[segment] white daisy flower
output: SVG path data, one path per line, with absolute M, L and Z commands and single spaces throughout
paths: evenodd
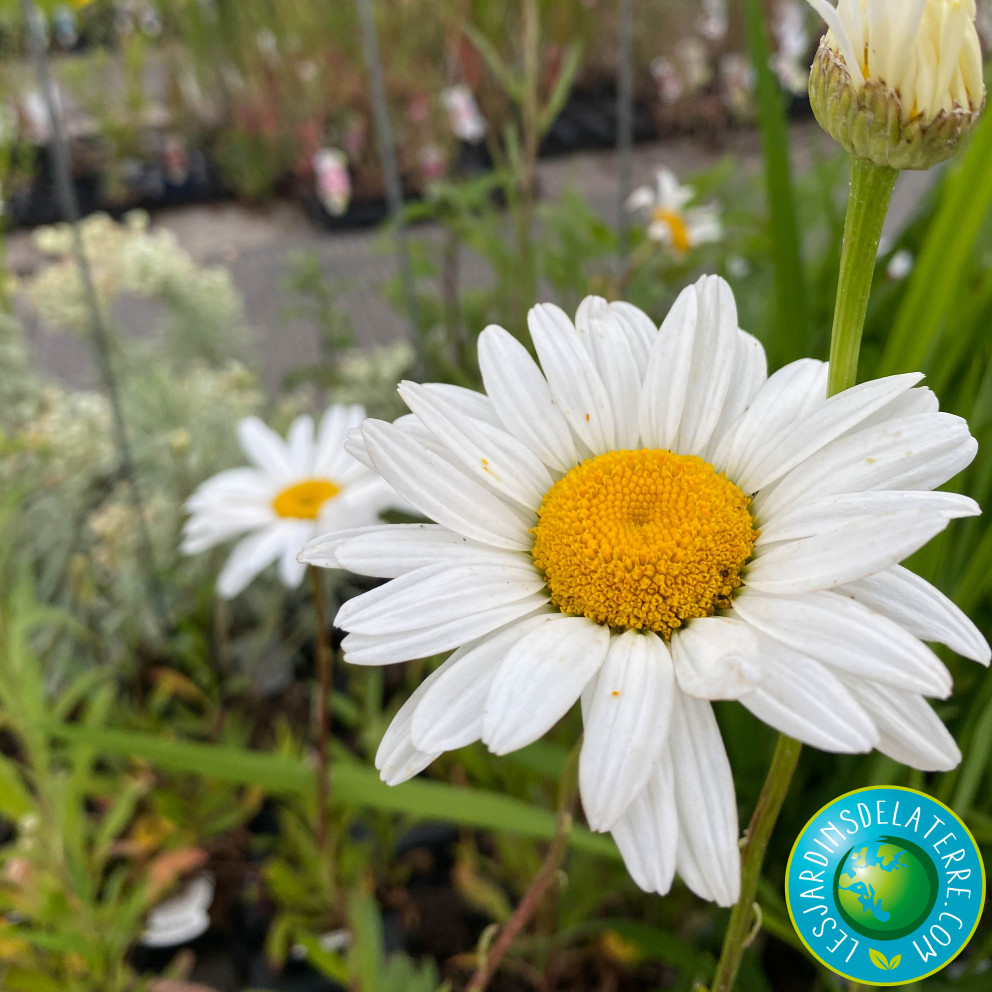
M 239 535 L 246 534 L 233 550 L 217 581 L 218 594 L 227 599 L 236 596 L 265 568 L 278 559 L 280 579 L 290 589 L 300 584 L 306 569 L 296 558 L 301 548 L 317 534 L 374 523 L 383 509 L 401 504 L 384 480 L 344 451 L 345 436 L 366 417 L 361 406 L 333 405 L 326 411 L 315 434 L 314 420 L 306 415 L 295 418 L 285 441 L 256 417 L 245 418 L 238 426 L 239 443 L 253 466 L 223 471 L 200 485 L 185 505 L 190 515 L 185 524 L 181 552 L 194 555 Z
M 490 325 L 478 339 L 485 393 L 404 382 L 399 390 L 413 413 L 392 424 L 367 420 L 348 445 L 433 523 L 366 528 L 313 541 L 303 560 L 393 580 L 344 604 L 338 615 L 347 662 L 379 666 L 458 649 L 411 695 L 384 736 L 376 762 L 388 784 L 402 783 L 443 752 L 480 739 L 497 755 L 538 740 L 580 699 L 585 727 L 578 782 L 590 827 L 613 834 L 634 880 L 647 891 L 667 892 L 676 870 L 695 892 L 724 906 L 739 895 L 738 822 L 732 775 L 710 700 L 736 699 L 774 728 L 827 751 L 864 752 L 874 748 L 919 768 L 948 769 L 960 759 L 954 741 L 924 699 L 951 693 L 949 672 L 924 641 L 937 641 L 986 664 L 990 650 L 972 623 L 940 592 L 897 564 L 956 518 L 980 512 L 971 498 L 933 490 L 970 463 L 977 449 L 964 420 L 937 410 L 937 400 L 914 373 L 868 382 L 826 400 L 827 367 L 822 361 L 800 360 L 768 377 L 761 343 L 739 328 L 734 297 L 727 283 L 711 275 L 683 291 L 660 329 L 634 306 L 588 297 L 572 321 L 554 305 L 532 309 L 528 324 L 541 367 L 507 331 Z
M 648 221 L 648 237 L 669 247 L 682 254 L 699 245 L 719 241 L 723 234 L 719 205 L 713 204 L 688 207 L 695 195 L 693 187 L 680 185 L 676 176 L 669 168 L 661 167 L 656 172 L 656 187 L 641 186 L 628 197 L 626 206 L 629 211 L 645 215 Z

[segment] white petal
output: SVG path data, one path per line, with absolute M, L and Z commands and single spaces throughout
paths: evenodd
M 727 432 L 740 418 L 753 401 L 767 379 L 767 360 L 763 346 L 755 337 L 739 329 L 738 335 L 736 365 L 721 415 L 706 450 L 707 459 L 719 447 L 719 443 Z
M 381 779 L 390 785 L 397 785 L 415 776 L 440 755 L 441 749 L 434 752 L 421 751 L 414 745 L 411 734 L 412 718 L 420 702 L 431 687 L 453 663 L 450 657 L 420 685 L 395 715 L 382 739 L 375 758 L 375 766 L 380 772 Z
M 795 595 L 821 589 L 833 588 L 885 569 L 903 560 L 945 529 L 950 520 L 940 515 L 912 510 L 886 514 L 872 514 L 850 520 L 830 531 L 793 541 L 781 542 L 763 553 L 747 567 L 743 578 L 748 587 L 760 592 L 782 595 Z
M 871 718 L 859 705 L 840 679 L 825 666 L 810 657 L 764 637 L 761 644 L 764 679 L 756 691 L 740 700 L 743 705 L 766 724 L 805 743 L 826 751 L 845 753 L 867 752 L 877 743 L 879 734 Z
M 360 425 L 348 430 L 343 447 L 345 452 L 356 462 L 373 472 L 377 471 L 368 452 Z
M 279 561 L 279 573 L 282 584 L 287 588 L 293 589 L 299 586 L 303 579 L 306 569 L 306 565 L 298 561 L 297 557 L 309 538 L 313 535 L 314 529 L 313 523 L 309 521 L 295 521 L 289 521 L 284 540 L 284 550 Z
M 264 473 L 254 468 L 238 468 L 221 472 L 202 483 L 187 500 L 185 506 L 187 510 L 225 508 L 232 505 L 243 506 L 270 506 L 272 499 L 280 487 Z
M 642 186 L 637 188 L 630 194 L 625 202 L 625 206 L 628 211 L 633 212 L 652 209 L 655 204 L 655 193 L 654 189 L 648 186 Z
M 842 595 L 826 590 L 793 597 L 767 596 L 745 588 L 734 600 L 734 611 L 767 635 L 833 668 L 900 688 L 904 688 L 943 698 L 951 693 L 950 674 L 932 651 L 897 624 Z
M 549 613 L 509 624 L 504 628 L 460 648 L 456 651 L 424 692 L 413 716 L 412 733 L 416 746 L 425 751 L 445 751 L 464 746 L 481 737 L 485 707 L 496 674 L 509 648 L 534 628 L 547 622 Z
M 585 729 L 579 768 L 580 793 L 587 820 L 593 830 L 603 831 L 611 828 L 637 795 L 646 787 L 651 771 L 666 741 L 674 682 L 671 660 L 665 643 L 654 633 L 630 630 L 610 639 L 608 653 L 590 694 L 584 716 Z
M 942 643 L 960 655 L 988 666 L 990 659 L 990 649 L 986 639 L 968 617 L 944 594 L 916 574 L 899 565 L 878 574 L 847 584 L 837 592 L 852 597 L 867 607 L 897 623 L 921 640 Z
M 827 445 L 856 426 L 895 397 L 909 389 L 923 378 L 920 373 L 908 373 L 862 383 L 831 397 L 799 420 L 786 426 L 775 436 L 768 440 L 766 447 L 742 465 L 734 478 L 745 492 L 755 492 L 768 486 Z
M 311 477 L 314 469 L 314 425 L 312 417 L 305 415 L 299 415 L 292 423 L 287 434 L 286 445 L 287 451 L 295 473 L 301 478 L 305 479 Z
M 672 656 L 677 680 L 681 691 L 697 698 L 710 699 L 738 699 L 754 690 L 761 680 L 763 672 L 759 659 L 759 641 L 751 626 L 735 617 L 706 617 L 691 620 L 682 628 L 674 632 L 672 639 Z
M 504 494 L 530 510 L 536 510 L 553 481 L 541 460 L 523 444 L 501 429 L 468 416 L 441 396 L 415 383 L 404 381 L 399 388 L 400 394 L 409 407 L 428 428 L 479 482 Z
M 201 511 L 187 520 L 184 526 L 181 550 L 183 554 L 197 554 L 246 531 L 259 529 L 276 522 L 277 518 L 270 507 L 235 506 L 224 509 L 219 508 Z
M 615 425 L 608 391 L 588 351 L 582 345 L 572 323 L 564 312 L 552 304 L 539 304 L 531 309 L 528 315 L 528 325 L 535 348 L 555 400 L 575 434 L 594 452 L 600 453 L 614 448 Z
M 784 428 L 802 418 L 808 411 L 826 401 L 827 364 L 810 359 L 803 359 L 782 368 L 769 377 L 740 418 L 720 440 L 714 452 L 713 463 L 733 480 L 737 479 L 743 466 L 766 450 L 770 440 Z
M 611 830 L 628 871 L 635 882 L 642 890 L 665 895 L 670 890 L 675 871 L 679 832 L 679 826 L 674 791 L 674 777 L 670 755 L 666 748 L 650 773 L 649 783 L 633 801 Z
M 832 442 L 789 473 L 770 489 L 758 493 L 753 505 L 756 515 L 768 519 L 795 504 L 834 494 L 873 490 L 930 490 L 942 484 L 969 464 L 977 451 L 977 443 L 969 434 L 967 423 L 960 418 L 944 413 L 915 416 L 867 429 Z
M 721 277 L 705 276 L 696 283 L 698 309 L 687 393 L 679 427 L 678 452 L 697 453 L 705 451 L 720 420 L 730 389 L 732 377 L 737 370 L 739 334 L 736 305 L 731 288 Z
M 345 442 L 350 432 L 358 427 L 365 418 L 365 411 L 360 405 L 342 405 L 336 404 L 327 409 L 321 419 L 317 432 L 313 469 L 314 475 L 344 481 L 351 468 L 352 459 L 345 452 Z
M 588 619 L 558 615 L 531 632 L 511 647 L 495 679 L 487 702 L 484 723 L 483 740 L 494 754 L 504 754 L 532 743 L 553 726 L 573 705 L 586 685 L 599 669 L 606 655 L 610 635 L 608 628 L 593 624 Z
M 638 446 L 639 434 L 639 398 L 641 377 L 634 351 L 620 322 L 612 315 L 605 300 L 599 297 L 587 297 L 582 303 L 576 316 L 576 327 L 591 356 L 609 396 L 615 430 L 614 448 L 635 450 Z
M 321 534 L 309 541 L 298 555 L 298 560 L 304 563 L 326 568 L 344 568 L 337 560 L 337 551 L 340 546 L 353 538 L 369 534 L 377 534 L 387 529 L 391 531 L 393 527 L 402 525 L 379 524 L 370 526 L 344 529 Z M 437 526 L 435 525 L 408 525 L 412 526 Z
M 481 564 L 454 565 L 447 563 L 422 567 L 345 602 L 338 611 L 335 625 L 354 633 L 377 634 L 394 634 L 449 622 L 482 611 L 508 605 L 536 594 L 545 588 L 544 579 L 531 564 L 488 563 Z
M 338 543 L 333 554 L 338 566 L 360 574 L 389 578 L 394 578 L 424 566 L 475 562 L 480 564 L 503 559 L 509 566 L 531 564 L 529 557 L 515 552 L 504 552 L 468 539 L 439 525 L 425 524 L 391 524 L 373 528 L 369 528 Z
M 957 766 L 961 759 L 961 754 L 952 736 L 924 698 L 916 693 L 873 684 L 859 679 L 848 680 L 848 685 L 855 697 L 872 716 L 881 733 L 877 749 L 897 761 L 925 771 L 948 771 Z
M 457 408 L 461 413 L 494 427 L 505 428 L 490 398 L 482 393 L 472 389 L 447 383 L 425 383 L 423 388 L 443 399 L 449 404 Z
M 263 570 L 280 556 L 286 549 L 287 524 L 283 521 L 269 525 L 266 529 L 250 535 L 237 544 L 228 558 L 217 580 L 217 592 L 222 598 L 229 599 L 237 595 Z
M 250 417 L 241 421 L 238 426 L 238 435 L 240 444 L 245 454 L 251 462 L 273 479 L 284 482 L 293 478 L 295 474 L 292 462 L 285 444 L 280 436 L 256 417 Z
M 847 522 L 868 515 L 887 515 L 909 511 L 913 511 L 945 517 L 947 520 L 980 515 L 980 508 L 974 500 L 956 493 L 916 491 L 883 491 L 848 493 L 823 497 L 788 507 L 771 519 L 760 520 L 761 533 L 755 544 L 758 549 L 780 541 L 791 541 L 828 532 Z
M 701 896 L 723 906 L 734 905 L 740 894 L 740 857 L 738 843 L 739 831 L 733 778 L 720 732 L 709 702 L 696 700 L 676 692 L 672 712 L 672 724 L 669 737 L 680 832 L 677 859 L 678 870 L 691 889 Z
M 494 546 L 518 550 L 530 550 L 533 540 L 527 529 L 534 523 L 516 512 L 489 489 L 473 480 L 395 425 L 369 420 L 362 427 L 366 446 L 378 471 L 399 494 L 426 516 L 465 536 Z
M 939 411 L 939 402 L 932 390 L 924 386 L 917 386 L 900 394 L 886 404 L 855 427 L 852 432 L 865 429 L 892 420 L 924 413 L 935 413 Z
M 559 471 L 566 471 L 577 463 L 576 452 L 570 429 L 541 372 L 523 345 L 502 328 L 492 325 L 485 329 L 479 337 L 478 354 L 481 373 L 487 393 L 507 430 L 530 447 L 547 465 Z
M 854 86 L 860 88 L 864 79 L 854 46 L 835 7 L 826 0 L 807 0 L 811 5 L 817 11 L 827 24 L 838 44 L 838 48 L 846 64 Z
M 648 447 L 669 450 L 675 448 L 688 387 L 698 313 L 698 298 L 695 286 L 689 286 L 681 292 L 661 326 L 655 340 L 644 377 L 640 400 L 640 431 L 642 443 Z
M 658 333 L 658 327 L 646 313 L 631 304 L 621 301 L 615 301 L 608 305 L 609 312 L 618 322 L 626 335 L 635 358 L 636 365 L 642 374 L 646 368 L 654 342 Z
M 453 649 L 491 632 L 511 622 L 528 616 L 544 609 L 547 599 L 546 595 L 537 595 L 504 606 L 486 610 L 458 619 L 398 634 L 367 634 L 349 633 L 342 642 L 345 662 L 362 665 L 383 665 L 432 656 Z

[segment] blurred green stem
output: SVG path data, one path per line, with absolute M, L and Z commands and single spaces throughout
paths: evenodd
M 721 954 L 712 986 L 712 992 L 732 992 L 742 958 L 752 936 L 755 900 L 765 853 L 771 834 L 789 789 L 801 750 L 801 743 L 784 735 L 780 735 L 766 779 L 746 833 L 742 853 L 741 894 L 731 913 Z
M 566 760 L 559 786 L 556 830 L 541 867 L 512 915 L 498 935 L 491 948 L 481 959 L 475 972 L 464 992 L 484 992 L 513 943 L 536 912 L 545 893 L 554 881 L 567 850 L 573 819 L 574 806 L 577 794 L 578 764 L 582 741 L 581 736 Z
M 314 704 L 314 720 L 318 747 L 316 840 L 319 848 L 324 853 L 328 852 L 329 834 L 330 769 L 329 752 L 331 727 L 330 696 L 332 685 L 332 657 L 324 614 L 324 592 L 319 569 L 311 565 L 309 569 L 316 628 L 315 633 L 317 680 L 317 697 Z
M 837 294 L 831 338 L 828 395 L 833 395 L 854 385 L 857 380 L 857 367 L 864 321 L 871 288 L 880 237 L 897 175 L 897 170 L 876 165 L 870 161 L 852 156 L 849 200 L 846 218 Z
M 536 293 L 536 280 L 533 238 L 533 218 L 536 193 L 536 169 L 540 136 L 539 105 L 540 61 L 540 26 L 537 0 L 523 0 L 523 86 L 521 108 L 522 153 L 519 176 L 514 178 L 519 184 L 520 193 L 516 213 L 516 228 L 520 265 L 520 316 L 524 321 Z

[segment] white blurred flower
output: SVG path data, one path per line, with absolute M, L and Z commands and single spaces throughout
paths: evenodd
M 148 914 L 145 929 L 139 942 L 146 947 L 172 947 L 192 941 L 206 932 L 210 923 L 208 912 L 214 896 L 214 878 L 210 873 L 204 873 L 185 882 L 174 896 L 157 904 Z
M 352 188 L 345 153 L 338 148 L 322 148 L 314 154 L 312 160 L 317 195 L 324 208 L 333 216 L 341 216 L 346 212 L 350 203 Z
M 185 505 L 190 515 L 185 525 L 181 549 L 184 554 L 196 554 L 242 534 L 218 579 L 218 593 L 226 599 L 238 595 L 265 567 L 278 560 L 280 579 L 290 589 L 300 584 L 306 568 L 296 558 L 305 544 L 316 535 L 374 523 L 385 508 L 401 505 L 390 486 L 345 451 L 344 442 L 348 431 L 366 416 L 362 407 L 333 405 L 324 413 L 316 433 L 313 418 L 303 415 L 293 421 L 285 441 L 255 416 L 241 421 L 238 431 L 241 447 L 253 466 L 225 471 L 202 483 Z
M 626 204 L 628 210 L 646 216 L 648 223 L 648 237 L 683 254 L 699 245 L 719 241 L 723 233 L 719 206 L 715 204 L 692 207 L 687 206 L 696 194 L 692 186 L 682 186 L 673 172 L 664 166 L 657 170 L 655 189 L 644 185 L 633 191 Z
M 700 5 L 701 11 L 697 23 L 697 29 L 701 35 L 711 41 L 720 41 L 726 36 L 728 27 L 728 0 L 701 0 Z
M 440 100 L 448 113 L 449 125 L 456 138 L 467 143 L 476 144 L 484 139 L 486 131 L 486 124 L 471 89 L 466 84 L 458 84 L 447 88 L 440 93 Z
M 679 100 L 683 94 L 684 89 L 681 75 L 672 60 L 664 56 L 656 56 L 650 64 L 650 70 L 658 89 L 659 98 L 662 103 L 673 103 Z
M 753 108 L 753 94 L 756 76 L 753 66 L 749 58 L 741 53 L 729 52 L 720 58 L 720 75 L 725 103 L 737 117 L 745 117 L 750 114 Z
M 912 272 L 915 262 L 913 253 L 907 249 L 901 249 L 893 254 L 886 268 L 886 273 L 888 278 L 893 281 L 900 281 L 905 278 Z
M 976 0 L 838 0 L 836 8 L 826 0 L 807 0 L 829 25 L 824 41 L 843 58 L 856 91 L 868 80 L 877 80 L 900 96 L 904 121 L 919 116 L 927 120 L 956 108 L 970 112 L 982 107 L 985 95 L 982 55 L 976 25 Z
M 713 70 L 709 47 L 703 39 L 691 36 L 682 41 L 679 46 L 678 57 L 682 70 L 682 76 L 687 89 L 692 93 L 703 89 L 709 84 L 713 77 Z
M 924 697 L 948 697 L 952 676 L 924 641 L 939 641 L 987 665 L 990 649 L 976 627 L 935 588 L 896 564 L 958 518 L 979 513 L 973 499 L 933 491 L 971 462 L 978 448 L 963 419 L 937 411 L 937 400 L 914 373 L 865 383 L 827 399 L 825 363 L 800 359 L 768 377 L 761 343 L 740 329 L 732 291 L 712 275 L 685 289 L 660 327 L 631 305 L 587 297 L 572 320 L 554 305 L 535 306 L 528 322 L 540 366 L 508 331 L 490 325 L 478 339 L 484 393 L 403 382 L 399 391 L 412 413 L 393 424 L 369 419 L 347 445 L 434 524 L 383 525 L 316 539 L 300 557 L 314 564 L 388 578 L 390 582 L 346 602 L 337 614 L 346 661 L 362 665 L 392 664 L 457 649 L 409 698 L 385 734 L 375 762 L 386 782 L 395 785 L 417 774 L 441 753 L 480 739 L 497 755 L 536 741 L 580 701 L 584 726 L 578 785 L 591 828 L 613 833 L 633 879 L 647 891 L 667 892 L 676 871 L 699 896 L 728 906 L 738 899 L 740 865 L 734 780 L 709 700 L 736 699 L 770 726 L 828 752 L 857 753 L 874 749 L 922 769 L 950 769 L 961 759 L 956 744 Z

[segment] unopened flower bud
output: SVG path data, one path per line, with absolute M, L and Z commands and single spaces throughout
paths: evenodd
M 839 0 L 836 8 L 826 0 L 808 0 L 826 21 L 829 29 L 823 36 L 811 71 L 809 88 L 812 107 L 820 125 L 852 154 L 895 169 L 926 169 L 952 156 L 964 136 L 975 126 L 985 102 L 982 58 L 976 26 L 976 0 Z

